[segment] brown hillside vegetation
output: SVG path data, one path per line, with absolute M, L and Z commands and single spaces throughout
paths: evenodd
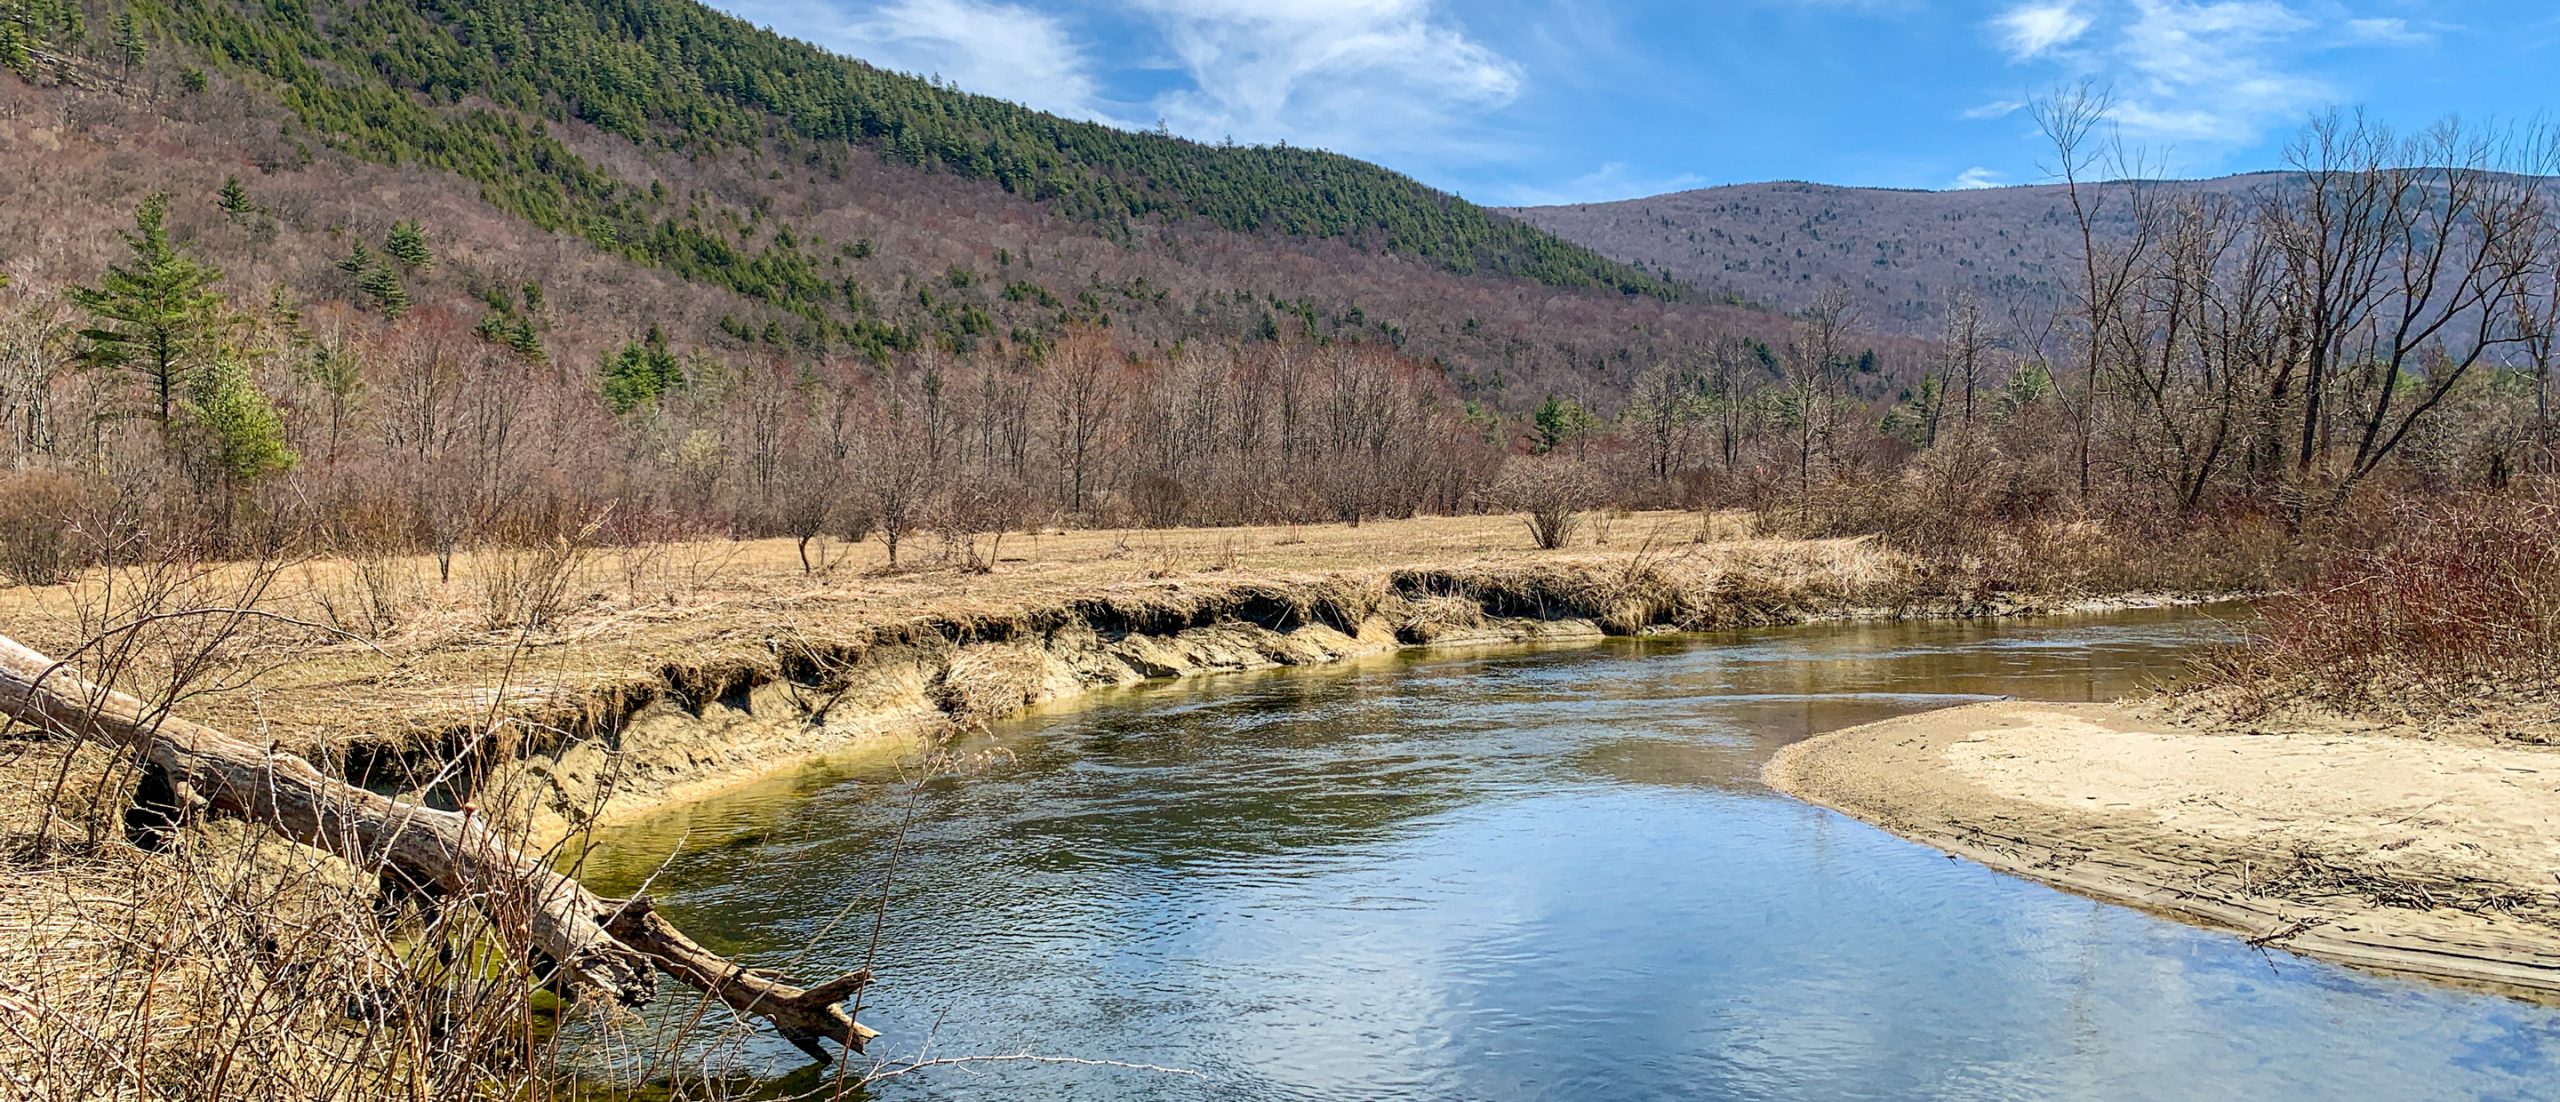
M 1108 325 L 1131 351 L 1158 353 L 1183 341 L 1323 338 L 1373 342 L 1445 367 L 1469 397 L 1516 408 L 1556 392 L 1611 406 L 1637 370 L 1721 335 L 1776 340 L 1786 323 L 1760 310 L 1550 287 L 1523 279 L 1453 273 L 1416 258 L 1364 251 L 1344 241 L 1230 231 L 1198 223 L 1139 223 L 1126 240 L 985 183 L 857 155 L 822 170 L 747 151 L 708 157 L 673 157 L 572 121 L 551 126 L 566 147 L 637 189 L 660 189 L 716 214 L 744 250 L 786 234 L 827 245 L 826 278 L 851 281 L 862 314 L 900 352 L 927 342 L 1018 358 L 1068 324 Z M 155 59 L 126 89 L 0 81 L 0 148 L 27 152 L 0 163 L 0 204 L 49 214 L 0 226 L 0 266 L 26 293 L 82 283 L 120 248 L 116 237 L 146 194 L 169 193 L 174 233 L 227 275 L 234 296 L 258 300 L 280 291 L 314 307 L 347 306 L 328 326 L 365 334 L 383 323 L 353 276 L 331 267 L 360 242 L 378 245 L 396 221 L 419 224 L 437 250 L 434 266 L 403 274 L 410 302 L 475 323 L 494 313 L 527 313 L 547 357 L 579 368 L 657 326 L 682 350 L 733 361 L 811 355 L 802 318 L 765 302 L 596 249 L 566 234 L 541 231 L 489 204 L 473 181 L 415 164 L 389 168 L 316 144 L 261 87 L 216 75 L 202 94 L 178 87 L 183 61 Z M 253 209 L 223 211 L 220 193 L 236 178 Z M 528 283 L 547 300 L 537 308 L 521 302 Z
M 1662 268 L 1701 288 L 1780 309 L 1801 309 L 1821 287 L 1847 286 L 1868 323 L 1880 330 L 1927 336 L 1941 332 L 1949 302 L 1964 293 L 1991 304 L 2021 303 L 2048 311 L 2068 297 L 2078 279 L 2079 237 L 2066 188 L 2052 184 L 1948 191 L 1859 188 L 1790 181 L 1722 186 L 1612 202 L 1509 209 L 1508 213 L 1614 257 Z M 2285 183 L 2283 174 L 2262 173 L 2199 181 L 2162 181 L 2141 185 L 2174 196 L 2238 195 Z M 2108 239 L 2120 239 L 2134 228 L 2124 196 L 2134 185 L 2107 185 L 2113 208 L 2101 224 Z

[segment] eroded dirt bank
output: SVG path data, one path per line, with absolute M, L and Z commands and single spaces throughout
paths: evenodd
M 1590 558 L 1125 588 L 999 617 L 931 618 L 881 629 L 866 639 L 817 646 L 802 638 L 778 636 L 770 658 L 706 669 L 668 666 L 650 683 L 568 703 L 543 729 L 580 732 L 498 758 L 473 796 L 517 808 L 543 836 L 624 821 L 824 758 L 909 750 L 920 741 L 1097 689 L 1161 678 L 1336 662 L 1408 648 L 1584 640 L 1654 631 L 1701 630 L 1825 619 L 1972 616 L 2167 603 L 2167 597 L 2072 601 L 1913 599 L 1888 577 L 1852 578 L 1800 558 L 1783 561 L 1683 559 L 1630 566 L 1629 560 Z
M 2251 732 L 2184 725 L 2164 710 L 2144 706 L 1996 702 L 1892 719 L 1814 738 L 1781 751 L 1765 770 L 1773 787 L 1959 856 L 2083 894 L 2230 930 L 2261 943 L 2353 965 L 2465 982 L 2544 997 L 2560 996 L 2560 751 L 2451 735 L 2424 737 L 2384 729 Z

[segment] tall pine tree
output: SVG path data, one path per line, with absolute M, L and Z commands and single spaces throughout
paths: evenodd
M 165 225 L 167 197 L 156 193 L 143 201 L 135 215 L 135 229 L 124 236 L 132 256 L 124 263 L 111 265 L 97 287 L 72 288 L 72 301 L 90 314 L 94 323 L 81 334 L 88 342 L 87 359 L 95 366 L 137 372 L 153 392 L 152 415 L 166 427 L 188 376 L 207 358 L 225 323 L 226 303 L 212 287 L 223 274 L 180 253 L 171 243 Z

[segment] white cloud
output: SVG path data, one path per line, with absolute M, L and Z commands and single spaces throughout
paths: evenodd
M 2027 106 L 2026 101 L 2007 99 L 1987 102 L 1967 109 L 1961 112 L 1961 117 L 1970 120 L 1989 120 L 2003 118 L 2013 114 Z
M 1133 0 L 1165 40 L 1189 85 L 1156 98 L 1154 109 L 1173 129 L 1194 137 L 1262 143 L 1280 141 L 1371 155 L 1414 152 L 1418 146 L 1449 150 L 1463 143 L 1464 123 L 1512 103 L 1523 90 L 1521 66 L 1471 37 L 1437 11 L 1433 0 Z
M 1663 176 L 1642 176 L 1626 163 L 1610 161 L 1592 171 L 1556 185 L 1515 185 L 1490 198 L 1491 202 L 1506 206 L 1535 206 L 1609 202 L 1624 199 L 1641 198 L 1694 189 L 1705 185 L 1706 178 L 1692 171 Z
M 1999 177 L 2003 174 L 1982 166 L 1975 166 L 1965 170 L 1946 186 L 1948 190 L 1973 190 L 2006 186 Z
M 1993 38 L 2015 63 L 2033 63 L 2064 79 L 2092 79 L 2114 90 L 2113 120 L 2135 141 L 2215 147 L 2243 145 L 2342 96 L 2339 90 L 2315 71 L 2321 53 L 2351 46 L 2406 46 L 2432 40 L 2396 17 L 2352 17 L 2331 0 L 2294 0 L 2317 5 L 2318 18 L 2282 0 L 2030 0 L 1992 22 Z M 1994 105 L 1986 104 L 1966 117 L 1997 117 Z
M 2093 21 L 2074 0 L 2031 0 L 2006 11 L 1993 20 L 1993 26 L 2000 31 L 2003 45 L 2014 60 L 2032 59 L 2076 41 L 2090 29 Z
M 2351 18 L 2344 23 L 2350 38 L 2363 43 L 2386 45 L 2418 45 L 2430 43 L 2435 39 L 2431 33 L 2412 28 L 2406 19 L 2397 17 L 2377 17 L 2373 18 Z
M 994 0 L 889 0 L 852 17 L 838 12 L 822 0 L 725 0 L 723 6 L 745 18 L 777 24 L 832 50 L 894 70 L 939 76 L 965 90 L 1018 102 L 1070 117 L 1117 123 L 1085 54 L 1063 20 L 1028 7 Z

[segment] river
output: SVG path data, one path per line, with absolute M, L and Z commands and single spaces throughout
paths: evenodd
M 626 883 L 673 848 L 651 889 L 687 929 L 758 960 L 821 976 L 866 959 L 886 851 L 907 823 L 864 1015 L 885 1058 L 1045 1054 L 1183 1070 L 1027 1062 L 933 1066 L 874 1088 L 885 1099 L 2550 1099 L 2560 1093 L 2560 1012 L 2485 995 L 2356 973 L 1993 873 L 1767 790 L 1757 776 L 1770 751 L 1812 733 L 1975 698 L 2110 699 L 2170 679 L 2191 650 L 2227 630 L 2212 614 L 2145 612 L 2024 622 L 1827 625 L 1534 649 L 1412 654 L 1334 668 L 1205 678 L 1100 694 L 993 732 L 995 757 L 969 778 L 931 783 L 908 823 L 902 788 L 872 770 L 810 774 L 749 790 L 607 841 L 595 874 Z M 771 1037 L 740 1040 L 747 1066 L 783 1076 L 801 1059 Z

